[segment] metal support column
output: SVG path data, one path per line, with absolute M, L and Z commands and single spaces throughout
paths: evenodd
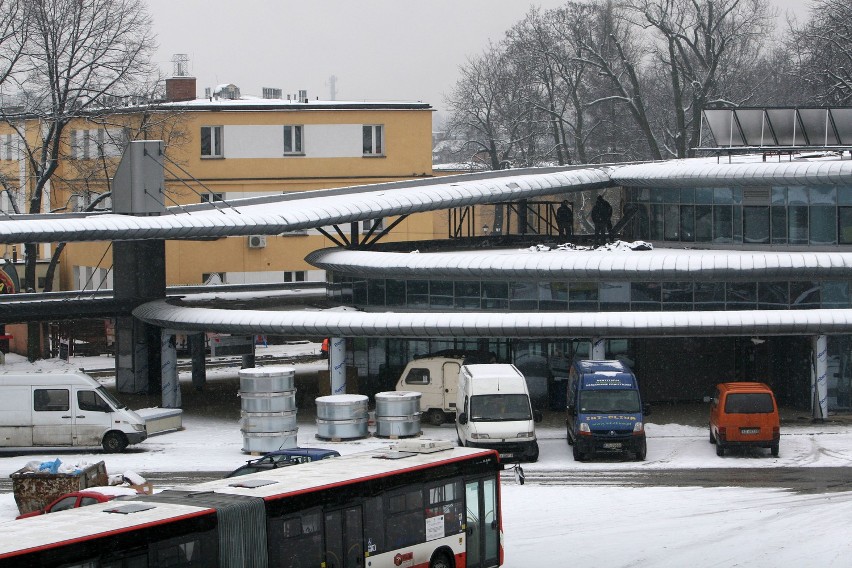
M 161 332 L 161 382 L 162 404 L 162 408 L 180 408 L 182 403 L 180 387 L 177 366 L 177 355 L 175 331 L 163 329 Z
M 811 337 L 812 343 L 812 416 L 815 421 L 822 421 L 826 419 L 828 415 L 827 356 L 827 336 L 823 335 Z
M 196 333 L 188 336 L 188 339 L 191 353 L 192 369 L 192 384 L 196 391 L 202 391 L 206 383 L 206 369 L 205 346 L 205 333 Z
M 346 389 L 345 338 L 331 338 L 329 342 L 330 389 L 331 395 L 346 394 Z
M 596 337 L 592 338 L 590 350 L 591 351 L 590 355 L 593 360 L 606 360 L 606 338 L 601 338 Z

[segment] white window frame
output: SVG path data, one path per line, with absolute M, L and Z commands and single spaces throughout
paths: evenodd
M 200 203 L 204 203 L 219 202 L 224 201 L 224 193 L 218 192 L 207 192 L 200 194 Z
M 304 155 L 304 125 L 283 125 L 283 136 L 284 148 L 283 153 L 286 155 Z
M 364 156 L 385 156 L 384 124 L 375 124 L 373 125 L 362 125 L 362 148 Z
M 200 155 L 202 159 L 218 159 L 224 157 L 224 127 L 221 125 L 211 125 L 209 126 L 201 126 L 200 139 Z M 204 141 L 205 131 L 209 131 L 210 144 L 209 153 L 204 154 Z

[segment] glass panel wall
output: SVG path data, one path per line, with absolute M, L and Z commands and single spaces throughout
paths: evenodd
M 338 290 L 363 290 L 352 294 L 354 306 L 382 308 L 381 301 L 393 302 L 393 306 L 414 311 L 428 309 L 439 311 L 453 310 L 582 312 L 613 311 L 692 311 L 845 308 L 852 307 L 849 281 L 694 282 L 690 281 L 618 282 L 570 282 L 445 281 L 358 279 L 330 274 L 329 296 L 335 299 L 344 296 Z
M 647 229 L 638 220 L 634 225 L 634 237 L 667 242 L 710 242 L 718 244 L 779 244 L 824 246 L 852 244 L 852 186 L 793 186 L 789 187 L 771 187 L 766 204 L 759 202 L 767 199 L 766 193 L 750 192 L 747 206 L 743 204 L 743 188 L 649 189 L 631 190 L 631 197 L 638 212 L 648 211 Z

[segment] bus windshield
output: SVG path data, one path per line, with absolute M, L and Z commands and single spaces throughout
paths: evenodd
M 583 413 L 637 413 L 641 412 L 641 408 L 638 391 L 634 390 L 600 389 L 602 390 L 595 390 L 581 391 L 579 399 L 579 411 Z
M 472 396 L 470 400 L 470 421 L 512 421 L 531 420 L 531 410 L 528 396 L 522 394 L 491 394 Z

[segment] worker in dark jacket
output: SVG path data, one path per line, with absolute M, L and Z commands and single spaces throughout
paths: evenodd
M 595 204 L 592 209 L 591 213 L 592 221 L 594 225 L 595 233 L 595 246 L 599 246 L 608 242 L 612 237 L 612 207 L 602 196 L 598 196 Z
M 559 233 L 559 237 L 567 237 L 573 235 L 573 213 L 567 200 L 563 200 L 561 205 L 556 209 L 556 221 Z

